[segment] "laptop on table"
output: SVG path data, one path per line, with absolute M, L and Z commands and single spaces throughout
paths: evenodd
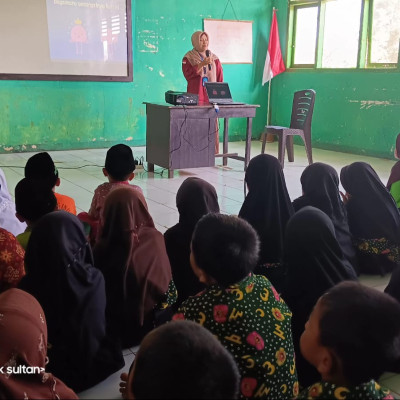
M 206 82 L 205 85 L 209 101 L 209 103 L 213 104 L 222 105 L 241 105 L 246 104 L 241 102 L 234 102 L 232 98 L 228 83 L 224 82 Z

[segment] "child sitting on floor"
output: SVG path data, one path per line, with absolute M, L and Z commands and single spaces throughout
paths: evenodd
M 89 226 L 90 224 L 90 241 L 93 245 L 97 237 L 100 221 L 101 213 L 104 205 L 105 199 L 109 192 L 116 187 L 123 185 L 129 185 L 129 182 L 134 178 L 135 163 L 132 151 L 130 147 L 124 144 L 118 144 L 111 147 L 107 152 L 105 162 L 105 166 L 103 169 L 103 174 L 108 178 L 108 182 L 99 185 L 95 190 L 90 209 L 88 213 L 83 212 L 78 215 L 79 219 Z M 141 187 L 134 185 L 130 185 L 134 189 L 138 190 L 142 193 Z
M 16 236 L 18 241 L 25 251 L 28 244 L 32 229 L 36 222 L 45 214 L 55 211 L 57 208 L 57 200 L 53 191 L 46 184 L 41 181 L 36 181 L 24 178 L 15 186 L 15 194 L 16 216 L 21 222 L 26 222 L 27 226 L 24 232 Z
M 300 346 L 303 356 L 318 369 L 322 377 L 322 381 L 313 385 L 302 391 L 298 398 L 303 399 L 315 398 L 322 399 L 393 399 L 388 390 L 383 389 L 374 381 L 387 371 L 398 372 L 400 356 L 400 304 L 388 295 L 355 282 L 342 282 L 334 287 L 319 299 L 305 326 L 305 330 L 301 338 Z
M 142 342 L 129 374 L 121 374 L 120 391 L 125 399 L 237 399 L 239 380 L 239 371 L 232 356 L 228 352 L 211 333 L 194 322 L 188 321 L 174 321 L 158 328 L 149 333 Z
M 227 350 L 233 355 L 241 373 L 240 398 L 277 399 L 289 399 L 298 395 L 298 386 L 291 329 L 291 311 L 265 276 L 254 275 L 253 271 L 257 264 L 259 252 L 259 240 L 253 227 L 241 218 L 219 214 L 207 214 L 197 223 L 192 239 L 190 261 L 195 274 L 207 287 L 204 291 L 184 301 L 172 319 L 188 319 L 199 323 L 217 337 Z
M 42 181 L 47 186 L 52 189 L 57 200 L 57 208 L 60 210 L 64 210 L 76 215 L 76 208 L 75 201 L 71 197 L 61 194 L 55 192 L 55 187 L 60 185 L 60 180 L 58 171 L 50 155 L 46 152 L 42 152 L 34 155 L 28 159 L 25 168 L 25 177 L 37 181 Z

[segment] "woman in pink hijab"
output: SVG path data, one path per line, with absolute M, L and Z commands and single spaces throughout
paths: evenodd
M 205 87 L 205 82 L 223 82 L 223 72 L 221 62 L 215 54 L 208 50 L 209 38 L 208 33 L 201 31 L 196 31 L 191 38 L 193 49 L 185 54 L 182 61 L 182 70 L 187 82 L 187 92 L 199 95 L 199 103 L 204 102 L 208 102 L 208 99 Z M 216 153 L 218 153 L 219 143 L 219 133 L 217 128 L 216 130 Z
M 0 374 L 0 398 L 9 399 L 78 399 L 77 395 L 61 381 L 49 372 L 45 371 L 47 362 L 47 328 L 45 316 L 43 309 L 34 297 L 24 291 L 12 288 L 6 291 L 0 295 L 0 366 L 3 370 Z

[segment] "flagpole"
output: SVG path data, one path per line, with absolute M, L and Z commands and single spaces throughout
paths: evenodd
M 267 125 L 270 125 L 270 96 L 271 92 L 272 78 L 269 82 L 268 93 L 268 99 L 267 116 Z
M 267 126 L 270 125 L 270 101 L 271 91 L 272 79 L 269 80 L 268 93 L 268 97 L 267 116 Z M 274 140 L 274 135 L 270 134 L 267 134 L 266 142 L 273 142 Z M 276 10 L 276 8 L 274 6 L 272 12 L 272 17 L 271 22 L 273 19 L 274 13 Z

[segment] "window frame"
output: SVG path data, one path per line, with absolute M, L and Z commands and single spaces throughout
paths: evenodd
M 398 62 L 396 63 L 375 63 L 371 62 L 372 39 L 373 16 L 374 10 L 374 0 L 363 0 L 364 2 L 366 1 L 370 4 L 368 4 L 369 8 L 368 13 L 368 28 L 367 26 L 368 32 L 368 43 L 367 60 L 366 62 L 367 68 L 374 68 L 393 69 L 397 68 L 399 64 L 400 50 L 399 48 L 398 58 Z
M 289 68 L 298 69 L 314 69 L 333 70 L 338 69 L 342 70 L 367 69 L 396 69 L 400 68 L 400 48 L 397 63 L 371 63 L 371 56 L 372 31 L 374 0 L 361 0 L 360 25 L 357 61 L 357 66 L 352 68 L 322 67 L 323 44 L 324 34 L 324 24 L 326 7 L 325 6 L 330 0 L 289 0 L 288 7 L 289 7 L 288 20 L 287 64 Z M 317 27 L 315 49 L 315 60 L 314 64 L 294 64 L 295 51 L 297 10 L 302 9 L 308 7 L 318 7 L 317 20 Z

